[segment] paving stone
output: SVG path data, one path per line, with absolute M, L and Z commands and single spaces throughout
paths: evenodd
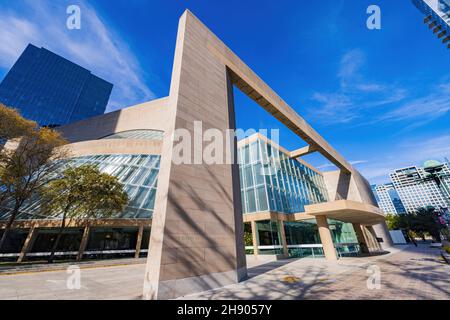
M 450 266 L 438 260 L 439 251 L 420 244 L 418 248 L 405 246 L 394 248 L 390 254 L 382 256 L 357 258 L 344 258 L 335 263 L 329 263 L 322 259 L 302 259 L 281 261 L 259 265 L 253 261 L 249 271 L 250 278 L 246 281 L 221 288 L 184 297 L 190 299 L 243 299 L 247 300 L 262 299 L 333 299 L 337 300 L 370 299 L 376 300 L 387 299 L 397 300 L 402 299 L 450 299 Z M 68 275 L 65 270 L 9 275 L 0 273 L 0 299 L 90 299 L 133 299 L 141 299 L 142 285 L 145 268 L 144 260 L 139 264 L 133 264 L 110 267 L 105 267 L 103 262 L 91 268 L 81 269 L 81 290 L 69 290 L 66 285 Z M 376 265 L 381 269 L 381 289 L 368 290 L 367 285 L 368 274 L 367 266 Z M 294 284 L 282 280 L 288 277 L 299 279 Z M 44 271 L 41 266 L 39 271 Z

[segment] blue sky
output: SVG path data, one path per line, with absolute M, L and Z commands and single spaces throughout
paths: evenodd
M 104 0 L 88 1 L 0 0 L 0 78 L 2 78 L 29 42 L 49 49 L 87 68 L 115 85 L 108 109 L 113 110 L 155 98 L 168 95 L 178 19 L 186 7 L 192 11 L 302 116 L 373 183 L 387 182 L 389 170 L 404 166 L 418 165 L 431 158 L 442 160 L 450 155 L 450 53 L 423 23 L 423 15 L 407 0 L 249 1 L 190 1 Z M 236 93 L 237 115 L 238 126 L 244 128 L 281 128 L 281 144 L 290 149 L 302 146 L 301 141 L 242 94 Z M 69 30 L 65 27 L 66 7 L 70 4 L 80 4 L 82 12 L 82 30 Z M 368 30 L 366 26 L 366 9 L 372 3 L 381 7 L 382 30 Z M 306 159 L 324 170 L 332 169 L 326 160 L 316 154 Z

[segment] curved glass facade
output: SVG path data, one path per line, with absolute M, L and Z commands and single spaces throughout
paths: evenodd
M 161 140 L 163 139 L 164 131 L 145 129 L 140 129 L 138 130 L 134 130 L 124 131 L 116 133 L 106 136 L 100 139 L 136 139 L 157 140 Z
M 241 192 L 243 207 L 243 213 L 250 213 L 264 211 L 271 211 L 285 213 L 290 213 L 303 212 L 305 205 L 327 201 L 327 195 L 322 175 L 296 160 L 290 158 L 277 148 L 261 139 L 259 139 L 238 148 L 238 158 L 240 170 Z
M 97 165 L 100 171 L 116 176 L 123 185 L 129 197 L 129 202 L 123 211 L 110 218 L 135 218 L 148 219 L 152 217 L 154 207 L 157 184 L 157 177 L 160 166 L 160 155 L 147 155 L 143 154 L 137 155 L 97 155 L 76 157 L 68 159 L 66 163 L 60 167 L 62 171 L 65 166 L 77 166 L 85 164 L 92 164 Z M 23 206 L 18 219 L 53 219 L 58 217 L 58 215 L 52 214 L 48 214 L 41 212 L 39 199 L 35 198 L 34 200 Z M 8 215 L 9 209 L 4 209 L 0 214 L 0 219 L 5 219 Z
M 112 218 L 151 218 L 153 213 L 157 184 L 157 177 L 160 165 L 160 155 L 142 155 L 103 155 L 87 156 L 72 158 L 70 160 L 74 165 L 91 164 L 97 165 L 100 171 L 116 176 L 123 185 L 129 197 L 129 203 L 122 212 Z

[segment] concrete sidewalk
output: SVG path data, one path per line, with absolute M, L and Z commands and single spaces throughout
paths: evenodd
M 120 266 L 139 264 L 143 264 L 146 263 L 146 258 L 141 258 L 137 259 L 133 258 L 121 258 L 123 259 L 97 260 L 87 260 L 76 262 L 75 261 L 69 262 L 55 262 L 50 264 L 46 262 L 32 263 L 26 262 L 21 264 L 1 265 L 0 263 L 0 275 L 12 275 L 26 273 L 42 272 L 57 271 L 65 271 L 69 266 L 76 265 L 80 267 L 80 269 L 95 268 L 103 267 Z
M 241 283 L 210 291 L 184 297 L 186 299 L 358 299 L 450 299 L 450 284 L 449 280 L 450 266 L 440 261 L 438 257 L 438 250 L 422 246 L 418 248 L 405 246 L 393 249 L 391 254 L 381 256 L 354 258 L 345 258 L 333 263 L 328 262 L 323 259 L 313 259 L 309 258 L 268 262 L 261 264 L 249 260 L 249 279 Z M 145 268 L 145 259 L 141 259 L 139 264 L 125 264 L 113 266 L 106 266 L 91 264 L 85 265 L 80 269 L 81 281 L 80 289 L 68 289 L 67 284 L 72 274 L 68 273 L 64 270 L 58 271 L 36 272 L 31 271 L 23 274 L 0 274 L 0 299 L 99 299 L 141 299 L 143 280 Z M 377 265 L 381 272 L 381 290 L 368 290 L 366 283 L 369 276 L 366 269 L 370 265 Z
M 439 250 L 424 245 L 417 248 L 408 246 L 393 248 L 390 254 L 372 257 L 352 258 L 345 258 L 332 263 L 316 259 L 303 259 L 295 261 L 284 266 L 258 275 L 244 282 L 222 288 L 184 297 L 182 299 L 244 299 L 248 300 L 257 299 L 313 299 L 331 299 L 335 300 L 364 299 L 450 299 L 450 266 L 439 260 Z M 380 289 L 369 289 L 367 283 L 372 273 L 367 271 L 369 267 L 380 271 Z

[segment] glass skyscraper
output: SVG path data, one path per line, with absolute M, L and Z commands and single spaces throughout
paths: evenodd
M 438 39 L 442 40 L 442 43 L 450 49 L 450 0 L 412 0 L 413 4 L 425 15 L 424 21 L 432 31 L 436 35 Z
M 94 75 L 88 70 L 44 48 L 38 48 L 30 43 L 0 84 L 0 103 L 18 109 L 25 118 L 33 120 L 42 126 L 59 126 L 105 113 L 104 112 L 112 90 L 112 84 Z

